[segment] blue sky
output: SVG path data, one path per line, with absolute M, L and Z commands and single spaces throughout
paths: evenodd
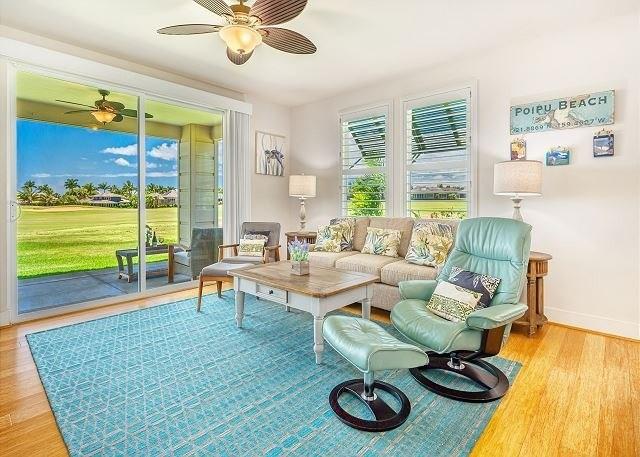
M 63 183 L 67 178 L 77 178 L 81 184 L 91 181 L 95 184 L 105 182 L 119 186 L 127 180 L 137 183 L 137 135 L 110 131 L 62 125 L 30 120 L 18 120 L 17 127 L 18 171 L 17 169 L 18 188 L 27 180 L 32 179 L 38 184 L 49 184 L 58 192 L 64 192 Z M 146 137 L 147 183 L 153 182 L 159 185 L 177 187 L 177 142 L 172 139 Z

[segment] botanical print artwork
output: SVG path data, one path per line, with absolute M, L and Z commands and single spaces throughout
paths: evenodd
M 341 241 L 341 251 L 349 251 L 353 250 L 353 242 L 355 231 L 355 226 L 356 220 L 352 217 L 345 217 L 343 218 L 335 218 L 330 221 L 330 225 L 342 225 L 344 229 Z
M 450 321 L 457 322 L 463 321 L 475 310 L 481 294 L 445 281 L 440 281 L 435 290 L 427 305 L 427 309 L 439 316 Z
M 453 245 L 454 239 L 453 229 L 450 225 L 434 222 L 416 222 L 414 226 L 410 243 L 405 259 L 410 263 L 421 265 L 436 267 L 443 265 Z
M 263 254 L 265 243 L 265 239 L 242 239 L 239 246 L 238 255 L 242 256 L 257 257 L 261 257 Z
M 286 140 L 284 136 L 277 135 L 258 131 L 256 134 L 256 173 L 273 176 L 284 176 L 285 168 L 285 150 Z
M 343 225 L 322 225 L 318 227 L 316 243 L 314 250 L 324 252 L 341 252 L 341 243 L 343 235 L 344 227 Z
M 376 228 L 369 227 L 367 230 L 366 240 L 363 248 L 361 252 L 370 254 L 394 257 L 398 257 L 398 249 L 400 244 L 401 234 L 400 230 Z
M 482 308 L 490 306 L 491 301 L 502 279 L 487 275 L 476 273 L 454 266 L 450 271 L 449 282 L 473 291 L 481 293 L 481 297 L 478 303 L 478 308 Z

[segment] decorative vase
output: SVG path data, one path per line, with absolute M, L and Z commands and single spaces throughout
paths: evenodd
M 309 273 L 309 261 L 292 261 L 291 264 L 292 269 L 292 273 L 296 275 L 308 275 Z

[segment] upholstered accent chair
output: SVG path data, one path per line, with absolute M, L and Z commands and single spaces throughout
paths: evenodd
M 511 323 L 524 315 L 527 306 L 518 302 L 525 284 L 530 245 L 531 225 L 511 219 L 491 218 L 476 218 L 462 221 L 459 225 L 454 247 L 436 280 L 417 280 L 400 282 L 399 286 L 402 299 L 391 311 L 391 319 L 394 325 L 402 334 L 413 342 L 426 348 L 429 361 L 425 366 L 409 370 L 415 379 L 428 389 L 438 394 L 458 400 L 472 402 L 483 402 L 495 400 L 505 395 L 509 387 L 508 379 L 498 368 L 484 359 L 498 354 L 511 328 Z M 438 280 L 448 280 L 452 267 L 459 267 L 473 272 L 499 277 L 501 281 L 489 306 L 472 312 L 464 322 L 453 322 L 442 318 L 429 311 L 426 305 L 434 291 Z M 463 376 L 475 382 L 483 390 L 473 391 L 457 390 L 437 383 L 424 375 L 430 370 L 443 370 Z
M 173 284 L 175 274 L 181 274 L 186 275 L 193 279 L 197 278 L 204 267 L 218 261 L 218 246 L 222 244 L 222 228 L 193 228 L 192 231 L 190 248 L 178 245 L 169 245 L 168 272 L 168 282 Z
M 229 271 L 247 267 L 264 263 L 280 261 L 280 250 L 281 246 L 279 243 L 281 227 L 280 223 L 274 222 L 244 222 L 241 227 L 241 232 L 240 237 L 243 238 L 247 235 L 263 235 L 268 237 L 263 253 L 262 257 L 239 256 L 238 251 L 239 243 L 228 244 L 219 246 L 218 258 L 218 262 L 203 267 L 200 274 L 197 310 L 200 311 L 202 299 L 202 294 L 203 288 L 206 282 L 216 282 L 218 296 L 221 297 L 222 286 L 223 282 L 232 282 L 232 278 L 227 274 Z M 225 249 L 232 249 L 233 255 L 228 257 L 223 256 Z

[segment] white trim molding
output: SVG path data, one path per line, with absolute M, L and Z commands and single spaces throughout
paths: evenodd
M 583 329 L 640 340 L 640 325 L 638 322 L 626 321 L 585 313 L 546 306 L 545 313 L 550 322 L 567 325 Z

